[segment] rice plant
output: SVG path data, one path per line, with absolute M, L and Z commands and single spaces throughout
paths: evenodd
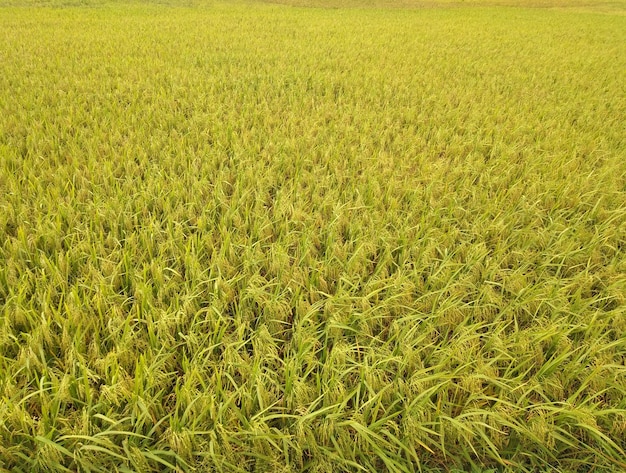
M 626 459 L 626 2 L 560 0 L 501 5 L 488 1 L 423 3 L 396 1 L 248 3 L 0 0 L 0 471 L 23 472 L 220 472 L 316 472 L 625 471 Z

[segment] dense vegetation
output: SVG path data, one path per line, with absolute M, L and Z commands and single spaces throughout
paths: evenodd
M 606 471 L 626 469 L 626 3 L 554 3 L 560 8 L 523 8 L 431 3 L 428 8 L 309 8 L 262 4 L 56 2 L 3 1 L 0 10 L 0 471 L 312 471 Z M 389 6 L 377 2 L 349 6 Z

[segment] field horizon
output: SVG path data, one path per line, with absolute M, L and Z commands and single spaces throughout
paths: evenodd
M 213 8 L 211 7 L 278 5 L 303 8 L 323 9 L 402 10 L 417 10 L 427 8 L 466 8 L 470 9 L 491 8 L 509 8 L 530 9 L 563 10 L 571 12 L 622 15 L 626 15 L 626 2 L 622 0 L 0 0 L 0 7 L 9 8 L 47 8 L 114 7 L 123 7 L 142 6 L 158 8 L 166 7 L 189 8 Z
M 54 0 L 0 0 L 0 472 L 447 472 L 626 472 L 626 1 L 514 0 L 273 0 L 269 2 Z

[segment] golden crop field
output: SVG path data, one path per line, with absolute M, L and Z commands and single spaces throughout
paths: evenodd
M 626 470 L 626 1 L 528 0 L 415 1 L 409 0 L 281 0 L 277 3 L 250 2 L 63 0 L 0 0 L 0 472 L 15 472 L 617 472 Z

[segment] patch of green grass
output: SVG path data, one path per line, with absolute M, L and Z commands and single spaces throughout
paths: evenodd
M 626 468 L 626 135 L 626 17 L 604 13 L 526 8 L 323 9 L 257 4 L 196 4 L 192 7 L 169 5 L 106 3 L 90 8 L 5 7 L 0 13 L 0 471 L 313 471 L 619 471 Z

